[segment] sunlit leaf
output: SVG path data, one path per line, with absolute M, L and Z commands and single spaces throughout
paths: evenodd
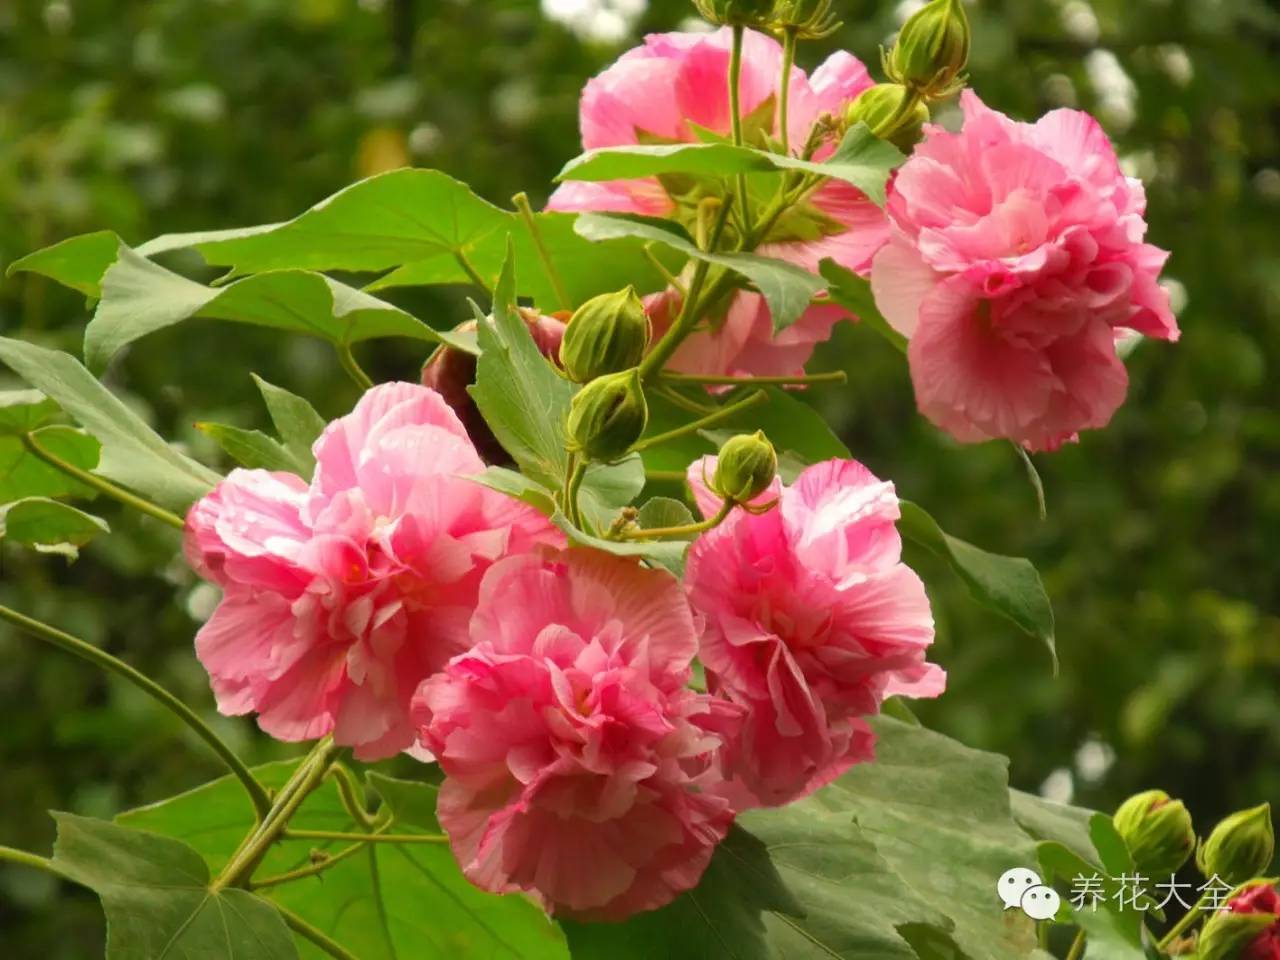
M 61 554 L 72 560 L 78 555 L 78 549 L 101 533 L 109 532 L 109 527 L 105 521 L 59 501 L 41 497 L 31 497 L 0 506 L 0 538 L 31 547 L 40 552 Z

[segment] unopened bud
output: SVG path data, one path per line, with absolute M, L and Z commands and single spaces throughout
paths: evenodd
M 633 369 L 600 377 L 590 382 L 578 392 L 572 400 L 567 425 L 570 449 L 591 461 L 613 462 L 624 456 L 644 432 L 649 417 L 639 370 Z
M 763 432 L 757 431 L 753 434 L 736 435 L 724 443 L 718 455 L 715 475 L 712 481 L 712 488 L 722 499 L 735 503 L 749 503 L 769 488 L 777 472 L 777 458 L 775 450 Z
M 885 70 L 890 79 L 911 88 L 927 100 L 940 99 L 955 91 L 969 57 L 971 30 L 961 0 L 932 0 L 910 17 L 903 26 L 892 50 L 886 57 Z
M 830 36 L 842 25 L 832 12 L 832 0 L 777 0 L 773 13 L 771 27 L 775 32 L 792 31 L 799 40 L 819 40 Z
M 651 325 L 643 303 L 632 286 L 622 291 L 600 295 L 586 302 L 573 315 L 565 331 L 559 352 L 561 364 L 570 380 L 585 383 L 604 375 L 629 369 L 639 364 L 648 348 L 651 332 Z
M 1280 898 L 1271 880 L 1256 880 L 1245 884 L 1232 894 L 1224 908 L 1210 916 L 1199 936 L 1196 955 L 1197 960 L 1240 960 L 1244 958 L 1275 956 L 1275 945 L 1280 945 L 1276 927 L 1280 922 Z
M 1274 856 L 1275 841 L 1269 803 L 1265 803 L 1257 807 L 1231 814 L 1218 824 L 1197 851 L 1196 862 L 1202 873 L 1208 877 L 1216 876 L 1229 884 L 1239 884 L 1266 871 Z
M 846 108 L 845 123 L 850 126 L 858 122 L 864 123 L 874 135 L 893 144 L 907 152 L 921 139 L 923 126 L 929 119 L 929 110 L 924 101 L 917 98 L 904 86 L 894 83 L 880 83 L 865 90 Z M 904 106 L 908 97 L 913 102 Z
M 1149 790 L 1131 797 L 1118 808 L 1113 819 L 1117 831 L 1123 839 L 1139 872 L 1158 877 L 1171 876 L 1187 861 L 1194 849 L 1196 839 L 1190 814 L 1182 802 L 1170 798 L 1167 793 L 1159 790 Z
M 717 25 L 739 26 L 757 28 L 763 28 L 772 21 L 775 0 L 693 0 L 693 4 L 701 15 L 710 22 Z

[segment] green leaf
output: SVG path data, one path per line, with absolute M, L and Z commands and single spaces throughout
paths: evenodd
M 211 422 L 197 422 L 196 428 L 212 439 L 239 465 L 251 469 L 289 472 L 302 476 L 308 468 L 280 443 L 262 432 Z
M 823 162 L 806 161 L 792 156 L 724 143 L 666 144 L 613 147 L 592 150 L 570 161 L 558 175 L 557 180 L 604 181 L 684 173 L 718 178 L 738 173 L 781 171 L 802 171 L 845 181 L 858 188 L 880 206 L 885 203 L 885 187 L 889 174 L 906 159 L 894 146 L 875 137 L 863 123 L 850 129 L 832 155 Z
M 908 339 L 890 325 L 877 306 L 868 280 L 850 271 L 829 258 L 820 263 L 820 273 L 828 282 L 828 293 L 832 301 L 848 310 L 858 318 L 862 324 L 876 331 L 900 352 L 906 354 L 908 347 Z
M 813 297 L 826 286 L 822 279 L 791 263 L 748 253 L 710 253 L 700 249 L 680 234 L 653 223 L 606 214 L 584 214 L 579 217 L 576 227 L 579 234 L 593 241 L 613 240 L 622 237 L 635 237 L 663 244 L 688 256 L 721 266 L 745 276 L 764 296 L 769 306 L 775 331 L 780 331 L 792 325 L 809 306 Z
M 7 539 L 33 548 L 40 552 L 61 554 L 73 559 L 78 556 L 78 549 L 100 533 L 110 532 L 105 521 L 61 502 L 41 497 L 31 497 L 0 507 L 0 539 Z
M 576 528 L 562 512 L 557 511 L 551 517 L 551 521 L 564 532 L 572 544 L 591 547 L 620 556 L 641 558 L 666 569 L 678 577 L 683 575 L 684 557 L 690 541 L 680 540 L 642 541 L 617 541 L 603 539 Z
M 631 960 L 732 957 L 736 960 L 761 960 L 771 956 L 766 939 L 765 917 L 771 910 L 797 917 L 804 911 L 787 887 L 770 857 L 763 841 L 736 825 L 717 849 L 697 889 L 683 895 L 666 908 L 638 915 L 617 924 L 583 924 L 562 920 L 573 960 Z
M 1059 842 L 1084 859 L 1102 864 L 1090 834 L 1094 812 L 1086 809 L 1057 803 L 1017 790 L 1010 790 L 1010 797 L 1014 819 L 1032 839 L 1043 841 L 1052 840 Z
M 1008 867 L 1036 865 L 1036 847 L 1012 819 L 1005 758 L 972 750 L 937 733 L 882 717 L 870 721 L 877 736 L 876 757 L 805 799 L 782 808 L 749 811 L 738 818 L 739 827 L 718 850 L 698 887 L 662 910 L 615 925 L 565 925 L 575 960 L 729 957 L 746 960 L 911 960 L 918 956 L 981 960 L 1022 960 L 1036 951 L 1035 924 L 1018 912 L 1003 912 L 995 891 L 996 880 Z
M 56 402 L 103 444 L 98 473 L 147 496 L 169 509 L 183 510 L 206 493 L 221 479 L 217 473 L 181 454 L 168 445 L 70 355 L 17 340 L 0 338 L 0 358 L 22 377 Z
M 849 451 L 814 408 L 788 391 L 767 387 L 768 402 L 749 407 L 713 430 L 706 430 L 642 451 L 646 467 L 651 470 L 684 472 L 687 466 L 704 455 L 715 454 L 720 444 L 734 434 L 762 430 L 774 445 L 779 457 L 779 470 L 785 481 L 791 482 L 804 466 L 830 459 L 850 457 Z M 687 423 L 691 415 L 663 398 L 650 397 L 650 420 L 645 436 L 655 436 Z M 742 397 L 739 390 L 723 399 L 726 404 Z
M 108 231 L 99 232 L 73 237 L 28 255 L 10 264 L 7 271 L 8 276 L 20 272 L 35 272 L 94 298 L 100 297 L 100 285 L 104 273 L 115 260 L 122 243 L 115 233 Z
M 567 955 L 561 934 L 540 909 L 521 896 L 496 897 L 474 888 L 460 872 L 446 844 L 372 845 L 321 874 L 264 890 L 266 897 L 291 909 L 363 960 L 407 960 L 411 958 L 461 960 L 565 960 Z M 187 840 L 216 869 L 221 868 L 252 825 L 252 812 L 237 781 L 227 777 L 171 799 L 121 816 L 119 822 Z M 367 780 L 398 816 L 393 832 L 439 834 L 434 818 L 435 787 L 371 774 Z M 347 816 L 334 785 L 327 782 L 304 802 L 291 824 L 297 829 L 362 832 Z M 336 854 L 348 841 L 285 840 L 273 846 L 255 877 L 264 878 L 308 865 L 312 848 Z M 270 790 L 282 787 L 297 764 L 283 761 L 254 769 L 255 776 Z M 310 959 L 324 956 L 301 942 L 302 955 Z
M 659 290 L 667 284 L 665 278 L 644 254 L 645 242 L 627 237 L 606 243 L 594 243 L 576 234 L 574 227 L 578 214 L 551 212 L 536 214 L 535 221 L 548 252 L 562 280 L 572 308 L 597 295 L 635 285 L 638 290 Z M 506 250 L 506 237 L 510 231 L 515 254 L 518 295 L 529 298 L 546 312 L 562 306 L 535 243 L 522 219 L 502 210 L 503 229 L 480 239 L 466 254 L 471 265 L 492 286 L 500 272 Z M 453 255 L 443 254 L 434 258 L 405 264 L 366 287 L 370 292 L 391 287 L 471 283 L 470 279 Z M 678 270 L 677 262 L 668 266 Z
M 1039 843 L 1037 850 L 1042 876 L 1047 884 L 1057 885 L 1061 893 L 1069 893 L 1077 877 L 1098 878 L 1099 901 L 1094 905 L 1092 893 L 1078 910 L 1068 902 L 1068 896 L 1063 898 L 1064 906 L 1059 918 L 1076 924 L 1085 931 L 1087 938 L 1087 956 L 1092 960 L 1145 960 L 1146 954 L 1142 945 L 1143 912 L 1131 906 L 1121 908 L 1121 883 L 1056 840 Z
M 473 481 L 528 504 L 548 516 L 556 512 L 556 503 L 552 491 L 518 472 L 500 467 L 489 467 L 482 473 L 468 478 Z
M 280 914 L 266 901 L 241 889 L 211 890 L 209 868 L 193 848 L 176 840 L 66 813 L 53 813 L 59 830 L 52 863 L 56 870 L 70 880 L 93 890 L 100 896 L 107 919 L 107 960 L 161 960 L 191 957 L 216 957 L 228 960 L 296 960 L 298 952 Z
M 1041 640 L 1049 650 L 1056 672 L 1057 666 L 1053 609 L 1038 573 L 1029 560 L 989 553 L 945 533 L 927 512 L 909 501 L 902 501 L 899 528 L 902 534 L 944 559 L 968 587 L 971 594 L 980 604 L 1010 620 L 1029 634 Z
M 85 334 L 85 358 L 90 367 L 101 369 L 121 347 L 146 335 L 197 316 L 261 326 L 315 336 L 335 344 L 348 344 L 381 337 L 406 337 L 435 343 L 448 339 L 405 311 L 363 292 L 318 274 L 294 271 L 268 272 L 220 287 L 210 287 L 185 278 L 158 265 L 126 247 L 120 247 L 119 256 L 103 276 L 101 300 Z
M 58 415 L 59 409 L 56 403 L 48 399 L 38 391 L 29 390 L 0 391 L 0 436 L 22 436 L 45 424 Z
M 527 326 L 515 310 L 514 262 L 509 258 L 495 289 L 493 315 L 489 319 L 476 310 L 481 356 L 477 360 L 476 382 L 468 390 L 495 437 L 532 479 L 552 489 L 559 489 L 564 481 L 567 463 L 564 428 L 574 387 L 555 372 L 536 346 Z
M 634 453 L 613 464 L 591 463 L 587 466 L 579 492 L 579 508 L 592 528 L 599 531 L 607 530 L 622 509 L 630 505 L 639 496 L 645 485 L 645 475 L 644 464 L 639 454 Z
M 32 496 L 95 498 L 97 491 L 34 456 L 16 434 L 0 435 L 0 504 Z M 43 449 L 72 465 L 87 471 L 93 471 L 99 463 L 100 447 L 98 441 L 84 431 L 71 426 L 54 424 L 33 430 L 31 436 Z
M 302 476 L 309 476 L 316 463 L 311 448 L 326 428 L 326 423 L 307 400 L 279 387 L 273 385 L 254 374 L 253 378 L 261 393 L 267 406 L 270 417 L 284 446 L 304 468 Z
M 681 501 L 666 497 L 653 497 L 640 508 L 636 521 L 642 529 L 660 529 L 694 524 L 695 520 L 688 506 Z

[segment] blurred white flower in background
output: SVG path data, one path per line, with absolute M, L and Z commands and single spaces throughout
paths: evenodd
M 547 18 L 563 24 L 588 41 L 604 43 L 616 43 L 626 39 L 647 7 L 647 0 L 541 0 L 541 8 Z

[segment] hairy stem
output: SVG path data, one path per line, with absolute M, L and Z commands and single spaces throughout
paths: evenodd
M 424 843 L 439 844 L 448 842 L 448 837 L 444 835 L 392 834 L 357 834 L 338 831 L 309 830 L 303 829 L 284 829 L 283 834 L 285 839 L 301 839 L 396 843 L 406 844 Z
M 782 71 L 779 86 L 779 127 L 782 150 L 785 155 L 790 155 L 789 124 L 789 101 L 791 77 L 797 46 L 797 30 L 792 27 L 784 30 Z
M 587 467 L 587 462 L 576 462 L 571 469 L 565 492 L 566 514 L 575 527 L 583 528 L 582 514 L 578 503 L 580 491 L 585 475 Z
M 372 828 L 377 819 L 375 815 L 371 814 L 361 801 L 363 792 L 349 768 L 340 762 L 335 761 L 328 770 L 326 776 L 334 780 L 337 786 L 340 798 L 349 816 L 367 830 Z
M 714 528 L 724 521 L 736 506 L 733 502 L 727 500 L 722 503 L 720 510 L 712 517 L 698 523 L 670 527 L 645 529 L 625 532 L 621 535 L 621 539 L 640 540 L 693 537 Z
M 299 916 L 278 903 L 272 903 L 280 914 L 287 926 L 321 950 L 337 960 L 360 960 L 356 956 L 334 941 L 321 931 Z
M 230 886 L 241 885 L 246 882 L 270 847 L 283 833 L 290 819 L 300 805 L 323 779 L 331 761 L 339 749 L 333 743 L 331 737 L 324 737 L 309 753 L 276 797 L 268 812 L 256 829 L 246 839 L 209 888 L 215 893 Z
M 685 374 L 664 372 L 659 376 L 659 383 L 715 385 L 803 385 L 825 383 L 843 383 L 847 381 L 847 375 L 843 370 L 823 373 L 809 374 L 797 376 L 749 376 L 745 377 Z
M 373 381 L 361 367 L 356 360 L 349 344 L 343 343 L 334 346 L 340 363 L 344 370 L 355 383 L 363 390 L 370 390 L 374 385 Z
M 40 444 L 33 434 L 27 433 L 21 439 L 24 446 L 31 454 L 45 463 L 104 495 L 179 530 L 184 529 L 184 522 L 181 517 L 133 494 L 98 476 L 64 460 Z
M 655 447 L 717 424 L 733 417 L 742 411 L 763 402 L 767 402 L 768 396 L 763 390 L 758 390 L 739 401 L 725 406 L 711 414 L 672 430 L 643 439 L 633 446 L 633 451 L 641 451 Z
M 531 235 L 548 277 L 559 301 L 561 309 L 570 310 L 573 305 L 561 276 L 550 254 L 541 231 L 537 223 L 527 195 L 522 191 L 511 199 Z
M 0 605 L 0 619 L 7 621 L 30 635 L 77 656 L 125 679 L 176 715 L 219 756 L 244 787 L 252 802 L 259 823 L 265 818 L 271 807 L 271 801 L 264 789 L 241 759 L 189 707 L 162 686 L 131 666 L 94 646 L 69 634 Z
M 641 378 L 650 380 L 661 371 L 679 346 L 692 330 L 699 316 L 698 305 L 699 297 L 710 267 L 706 260 L 699 260 L 689 287 L 688 294 L 683 300 L 680 313 L 676 320 L 654 346 L 639 367 Z M 709 238 L 707 250 L 713 251 L 719 246 L 732 204 L 727 200 L 721 207 Z
M 0 845 L 0 862 L 6 862 L 37 869 L 61 878 L 62 874 L 54 865 L 51 859 L 25 851 Z
M 732 137 L 734 145 L 740 147 L 744 146 L 744 137 L 740 96 L 740 87 L 743 45 L 745 29 L 742 25 L 734 25 L 728 77 Z M 736 178 L 737 190 L 740 207 L 740 215 L 745 234 L 752 230 L 747 191 L 747 182 L 745 173 L 739 173 Z

